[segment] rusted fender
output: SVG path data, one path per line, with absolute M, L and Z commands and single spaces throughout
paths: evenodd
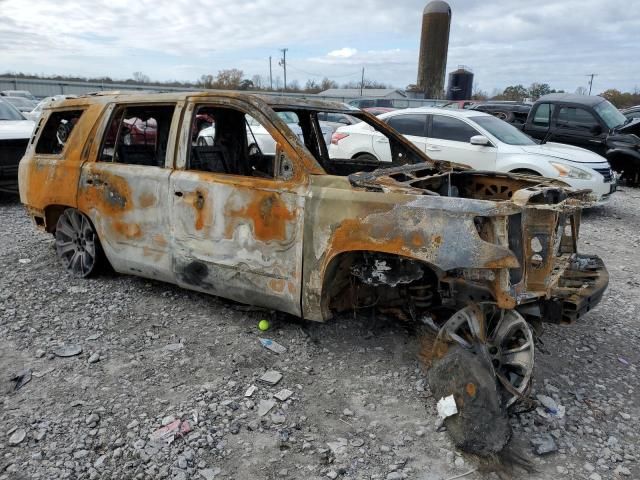
M 490 201 L 446 197 L 369 192 L 352 188 L 347 178 L 311 176 L 310 195 L 306 203 L 304 243 L 303 308 L 305 318 L 324 321 L 329 313 L 321 311 L 322 290 L 325 273 L 331 261 L 339 254 L 354 251 L 371 251 L 400 255 L 427 263 L 438 273 L 459 268 L 516 268 L 520 264 L 508 248 L 483 241 L 479 236 L 474 224 L 474 217 L 506 215 L 521 212 L 520 208 L 509 202 L 498 203 Z

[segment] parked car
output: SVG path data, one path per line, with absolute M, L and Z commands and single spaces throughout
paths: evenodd
M 253 155 L 259 152 L 266 155 L 275 155 L 276 149 L 276 142 L 268 131 L 255 119 L 247 114 L 246 119 L 247 140 L 249 147 L 249 154 Z M 300 126 L 298 116 L 291 112 L 279 112 L 278 115 L 299 138 L 303 140 L 303 132 Z M 201 130 L 197 137 L 197 144 L 203 146 L 213 146 L 215 142 L 215 134 L 216 130 L 215 121 L 212 125 Z M 332 125 L 321 121 L 319 123 L 326 145 L 330 144 L 332 135 L 335 129 Z
M 371 114 L 376 116 L 393 111 L 397 110 L 396 108 L 382 107 L 369 107 L 361 109 Z
M 631 107 L 621 110 L 621 113 L 628 119 L 633 119 L 640 118 L 640 105 Z
M 18 97 L 4 96 L 1 98 L 5 101 L 10 103 L 23 114 L 30 112 L 36 107 L 36 103 L 28 99 L 23 97 Z
M 29 91 L 23 90 L 3 90 L 5 91 L 0 91 L 0 96 L 22 97 L 35 102 L 37 100 Z
M 561 323 L 575 321 L 596 306 L 608 284 L 607 269 L 598 257 L 577 253 L 580 203 L 586 196 L 554 180 L 479 171 L 429 159 L 423 152 L 376 117 L 337 103 L 231 92 L 143 93 L 79 97 L 46 108 L 19 170 L 21 200 L 37 227 L 54 235 L 56 253 L 63 268 L 76 277 L 89 277 L 107 262 L 115 271 L 149 278 L 322 322 L 343 311 L 386 308 L 408 318 L 429 318 L 432 326 L 467 350 L 478 345 L 491 357 L 505 407 L 515 403 L 529 389 L 534 361 L 534 340 L 528 318 Z M 392 151 L 391 162 L 366 162 L 329 158 L 316 116 L 323 112 L 349 114 L 361 120 L 385 138 Z M 155 119 L 158 131 L 155 145 L 126 145 L 122 132 L 126 118 Z M 275 154 L 248 154 L 247 114 L 274 138 Z M 214 145 L 194 145 L 191 139 L 197 114 L 215 119 Z M 296 116 L 302 137 L 291 129 L 283 117 Z M 72 128 L 63 140 L 56 134 L 62 122 Z
M 543 143 L 550 141 L 581 147 L 592 151 L 607 158 L 613 169 L 631 184 L 640 184 L 640 119 L 630 119 L 626 117 L 608 101 L 598 96 L 562 94 L 551 94 L 542 97 L 534 104 L 523 128 L 524 132 L 534 138 L 539 139 Z
M 54 96 L 46 97 L 37 103 L 35 107 L 29 112 L 22 112 L 26 117 L 31 120 L 36 121 L 40 118 L 43 107 L 54 101 L 61 100 L 68 98 L 76 98 L 76 95 L 56 95 Z
M 453 101 L 450 101 L 439 108 L 454 109 L 467 109 L 479 103 L 478 101 L 470 100 L 457 100 Z
M 10 103 L 5 101 L 5 97 L 0 97 L 0 192 L 18 193 L 18 183 L 17 178 L 19 161 L 25 152 L 34 127 L 34 123 L 28 120 Z
M 468 165 L 477 170 L 531 174 L 562 180 L 576 189 L 592 189 L 594 203 L 606 200 L 616 187 L 614 176 L 606 159 L 588 150 L 556 143 L 538 144 L 515 127 L 491 115 L 473 110 L 448 110 L 432 108 L 402 110 L 380 115 L 380 119 L 403 135 L 434 160 L 448 161 Z M 359 124 L 338 129 L 333 137 L 329 153 L 334 158 L 374 158 L 384 162 L 391 162 L 391 151 L 385 139 L 366 124 Z
M 464 108 L 488 113 L 500 119 L 515 125 L 522 125 L 526 122 L 528 114 L 532 105 L 519 102 L 501 101 L 488 101 L 486 102 L 476 103 Z

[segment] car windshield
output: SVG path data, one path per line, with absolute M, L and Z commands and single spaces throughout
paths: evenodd
M 25 120 L 21 113 L 14 107 L 10 104 L 5 101 L 0 101 L 0 120 Z
M 495 137 L 502 142 L 511 145 L 534 145 L 535 143 L 532 139 L 510 124 L 493 116 L 474 116 L 469 119 L 474 122 L 486 130 Z
M 604 99 L 604 101 L 594 106 L 594 108 L 600 116 L 607 126 L 608 128 L 612 129 L 621 125 L 625 123 L 627 119 L 621 112 L 608 101 Z
M 9 102 L 15 106 L 19 108 L 23 108 L 25 107 L 30 109 L 30 110 L 34 107 L 33 102 L 32 102 L 25 98 L 21 97 L 6 97 L 6 99 L 5 100 Z

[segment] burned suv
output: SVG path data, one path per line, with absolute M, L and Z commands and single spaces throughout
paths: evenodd
M 529 321 L 573 322 L 598 304 L 609 278 L 600 258 L 577 253 L 582 193 L 559 182 L 535 177 L 469 170 L 465 167 L 432 160 L 375 116 L 343 104 L 225 92 L 156 94 L 101 94 L 71 99 L 44 111 L 19 169 L 20 195 L 37 227 L 53 233 L 59 261 L 71 274 L 86 278 L 107 262 L 115 271 L 173 283 L 186 288 L 284 312 L 310 320 L 325 321 L 338 312 L 370 309 L 427 323 L 467 348 L 479 342 L 492 357 L 496 376 L 503 385 L 506 405 L 518 399 L 530 384 L 535 348 Z M 392 164 L 363 159 L 330 158 L 318 119 L 323 113 L 347 114 L 367 123 L 391 149 Z M 155 126 L 152 138 L 128 143 L 124 131 L 132 118 Z M 276 152 L 262 152 L 252 131 L 257 123 L 272 136 Z M 212 143 L 197 143 L 200 116 L 211 118 Z M 294 133 L 282 119 L 282 113 L 298 122 L 300 133 Z

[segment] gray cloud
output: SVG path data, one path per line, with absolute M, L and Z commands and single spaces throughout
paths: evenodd
M 19 0 L 3 0 L 0 21 L 0 64 L 6 69 L 19 71 L 127 77 L 135 70 L 142 70 L 155 79 L 190 79 L 225 68 L 239 67 L 248 75 L 268 73 L 267 57 L 272 54 L 275 60 L 281 47 L 289 47 L 290 78 L 303 81 L 312 75 L 334 77 L 340 81 L 357 79 L 360 67 L 366 67 L 367 77 L 402 87 L 415 81 L 421 14 L 425 2 L 412 0 L 393 2 L 382 0 L 283 0 L 279 1 L 177 0 L 160 4 L 157 0 L 138 0 L 131 2 L 116 0 L 41 0 L 27 4 Z M 640 2 L 611 0 L 605 4 L 595 0 L 538 1 L 534 2 L 450 0 L 453 12 L 448 70 L 465 63 L 475 71 L 477 83 L 486 91 L 516 83 L 546 82 L 557 88 L 572 90 L 586 83 L 586 73 L 598 72 L 595 83 L 596 92 L 612 87 L 630 90 L 640 83 L 640 67 L 635 60 L 637 48 L 636 40 L 640 27 Z M 349 55 L 328 55 L 341 49 Z

